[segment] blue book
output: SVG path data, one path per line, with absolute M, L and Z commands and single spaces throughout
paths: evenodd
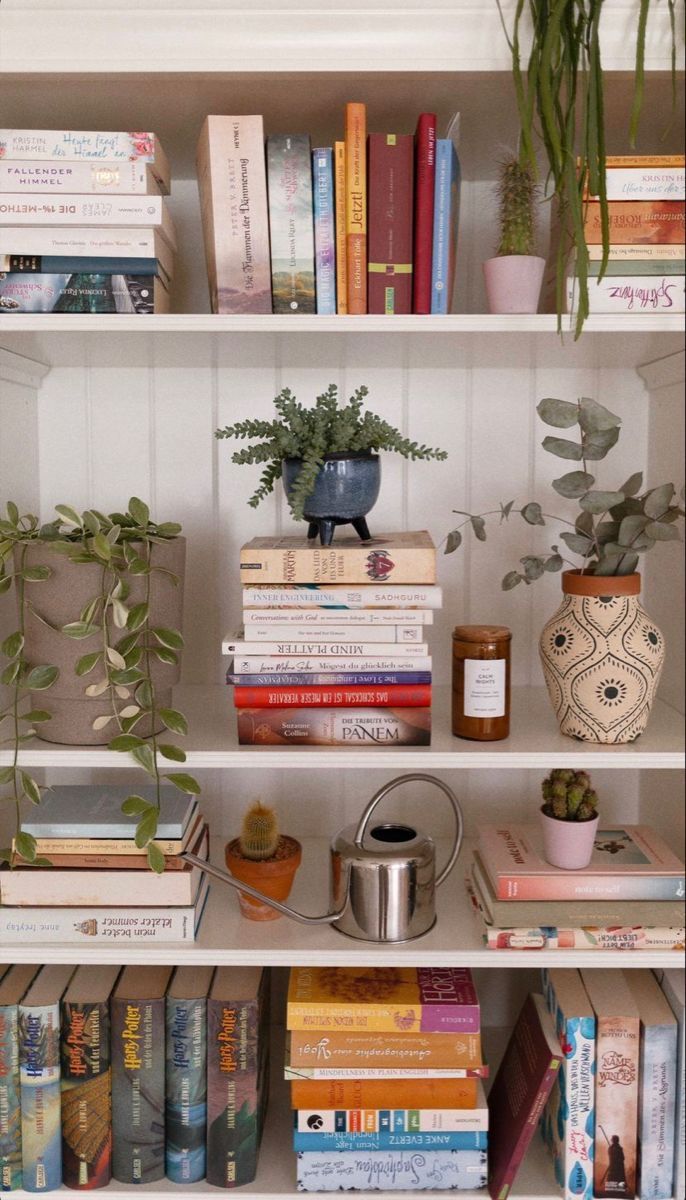
M 431 314 L 447 314 L 451 310 L 454 282 L 459 212 L 460 168 L 458 157 L 453 142 L 449 139 L 436 139 L 436 153 L 431 297 Z
M 262 686 L 272 688 L 302 686 L 341 686 L 366 687 L 400 685 L 430 685 L 432 681 L 432 672 L 396 672 L 349 673 L 345 672 L 323 673 L 286 673 L 269 675 L 255 674 L 239 674 L 229 670 L 226 676 L 227 684 L 232 685 L 258 687 Z
M 16 254 L 4 255 L 0 254 L 0 270 L 8 272 L 60 274 L 81 273 L 152 275 L 164 274 L 156 258 L 140 258 L 87 256 L 83 257 L 24 254 Z
M 395 1132 L 390 1129 L 384 1129 L 382 1120 L 379 1131 L 372 1133 L 302 1132 L 294 1131 L 294 1148 L 296 1152 L 351 1153 L 373 1152 L 390 1150 L 399 1151 L 418 1151 L 487 1150 L 488 1136 L 485 1131 L 467 1131 Z
M 312 154 L 313 176 L 315 257 L 316 309 L 318 314 L 332 315 L 336 313 L 335 211 L 333 165 L 333 153 L 331 147 L 315 149 Z
M 45 1192 L 59 1189 L 62 1184 L 61 1076 L 60 1053 L 60 1002 L 74 969 L 73 965 L 52 965 L 43 967 L 29 988 L 19 1006 L 19 1049 L 23 1186 L 27 1192 Z
M 677 1021 L 663 992 L 653 974 L 647 970 L 626 971 L 622 973 L 637 1004 L 641 1023 L 640 1044 L 638 1155 L 638 1179 L 637 1196 L 642 1200 L 668 1200 L 679 1192 L 673 1192 L 678 1040 Z
M 0 1192 L 10 1192 L 22 1187 L 22 1152 L 20 1095 L 18 1006 L 38 969 L 36 965 L 21 964 L 2 968 L 2 979 L 0 983 Z
M 134 839 L 137 817 L 122 813 L 122 806 L 131 790 L 121 785 L 89 785 L 58 785 L 45 792 L 44 801 L 27 816 L 22 828 L 36 838 Z M 190 821 L 197 812 L 197 800 L 170 786 L 163 786 L 160 799 L 161 806 L 156 839 L 182 839 Z M 156 800 L 155 788 L 137 788 L 137 793 L 153 805 Z
M 166 997 L 166 1098 L 165 1121 L 166 1137 L 165 1152 L 166 1176 L 175 1183 L 194 1183 L 206 1178 L 207 1103 L 207 997 L 214 971 L 212 967 L 177 967 Z
M 486 1151 L 466 1150 L 462 1151 L 433 1151 L 427 1152 L 383 1151 L 368 1153 L 299 1153 L 297 1157 L 297 1190 L 308 1192 L 352 1191 L 473 1190 L 485 1187 L 487 1180 L 487 1155 Z
M 671 968 L 658 973 L 658 978 L 663 992 L 677 1021 L 678 1028 L 677 1075 L 676 1117 L 675 1121 L 676 1137 L 673 1196 L 682 1196 L 686 1194 L 686 1037 L 685 1010 L 685 977 L 683 968 Z
M 542 974 L 542 988 L 548 1009 L 552 1016 L 564 1055 L 562 1064 L 541 1121 L 541 1131 L 552 1157 L 556 1180 L 566 1200 L 592 1200 L 595 1109 L 594 1099 L 595 1079 L 595 1016 L 578 971 L 570 969 L 545 969 Z

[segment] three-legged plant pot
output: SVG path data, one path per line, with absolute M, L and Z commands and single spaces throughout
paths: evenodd
M 312 492 L 306 499 L 304 515 L 309 524 L 308 539 L 319 537 L 321 544 L 327 546 L 332 543 L 336 527 L 350 523 L 363 541 L 371 540 L 366 516 L 376 503 L 380 491 L 381 473 L 379 456 L 370 453 L 340 452 L 326 455 L 318 474 Z M 289 497 L 302 468 L 302 460 L 298 458 L 283 459 L 282 470 L 285 491 Z

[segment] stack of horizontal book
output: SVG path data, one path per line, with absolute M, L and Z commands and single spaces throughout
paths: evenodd
M 597 830 L 592 861 L 586 869 L 566 870 L 552 866 L 544 859 L 541 833 L 536 825 L 481 826 L 468 871 L 467 886 L 480 931 L 490 949 L 629 950 L 684 950 L 684 865 L 652 827 L 628 826 Z
M 267 1100 L 269 972 L 260 968 L 129 966 L 20 965 L 0 968 L 0 1073 L 4 1116 L 0 1128 L 0 1191 L 24 1188 L 26 1192 L 52 1191 L 62 1186 L 86 1191 L 106 1186 L 112 1178 L 125 1185 L 143 1185 L 166 1177 L 178 1185 L 205 1180 L 218 1187 L 237 1187 L 254 1179 Z
M 209 843 L 208 829 L 196 800 L 169 787 L 162 788 L 156 843 L 165 857 L 165 870 L 161 875 L 149 870 L 146 851 L 135 844 L 136 818 L 120 811 L 129 793 L 119 786 L 53 786 L 23 824 L 24 831 L 36 838 L 38 861 L 0 870 L 0 935 L 5 943 L 47 942 L 122 943 L 194 941 L 210 887 L 205 874 L 181 859 L 186 849 L 207 860 Z M 154 790 L 143 788 L 138 792 L 147 803 L 156 804 Z
M 470 971 L 458 968 L 292 968 L 287 1011 L 286 1079 L 291 1081 L 298 1191 L 382 1190 L 464 1190 L 485 1187 L 488 1137 L 488 1113 L 481 1079 L 488 1074 L 481 1051 L 480 1008 Z
M 163 196 L 170 192 L 169 166 L 157 136 L 149 132 L 106 132 L 59 130 L 0 130 L 0 313 L 116 313 L 147 314 L 168 311 L 176 241 L 174 227 Z
M 223 652 L 234 659 L 227 678 L 234 686 L 240 745 L 332 745 L 336 746 L 429 745 L 431 733 L 431 659 L 424 634 L 442 600 L 436 583 L 436 551 L 428 532 L 407 533 L 374 537 L 368 541 L 342 536 L 331 546 L 322 546 L 294 537 L 254 539 L 241 550 L 241 581 L 244 585 L 243 631 L 223 642 Z
M 598 197 L 591 196 L 586 206 L 585 235 L 590 257 L 589 299 L 591 313 L 647 312 L 666 313 L 683 313 L 685 308 L 686 242 L 685 228 L 686 190 L 684 155 L 658 155 L 654 156 L 608 156 L 606 182 L 609 212 L 610 252 L 603 279 L 598 281 L 603 256 L 601 211 Z M 573 276 L 568 279 L 568 300 L 571 309 L 576 305 L 576 280 Z

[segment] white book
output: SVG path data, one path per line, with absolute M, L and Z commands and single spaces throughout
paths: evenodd
M 633 244 L 611 244 L 608 261 L 633 260 L 667 261 L 672 260 L 683 261 L 686 257 L 686 246 L 666 243 L 660 244 L 646 244 L 637 243 Z M 590 261 L 601 261 L 603 257 L 603 245 L 589 245 L 588 252 Z
M 102 162 L 66 162 L 58 160 L 34 160 L 16 161 L 0 159 L 0 192 L 30 194 L 47 192 L 57 195 L 68 193 L 131 195 L 160 195 L 160 187 L 148 164 L 142 160 Z
M 344 585 L 321 586 L 317 585 L 247 586 L 243 588 L 243 608 L 261 607 L 294 607 L 317 608 L 322 606 L 346 609 L 383 608 L 398 608 L 437 609 L 442 607 L 442 588 L 436 585 L 399 585 L 364 584 L 356 586 Z
M 277 656 L 316 655 L 320 657 L 351 658 L 357 656 L 371 659 L 391 654 L 409 661 L 428 655 L 428 644 L 424 642 L 390 646 L 373 642 L 362 642 L 348 636 L 345 640 L 332 641 L 302 640 L 265 641 L 229 640 L 222 642 L 222 653 L 229 655 L 242 655 L 261 654 Z
M 172 248 L 159 231 L 153 228 L 111 228 L 59 226 L 0 226 L 0 255 L 39 255 L 59 257 L 156 258 L 167 276 L 174 276 L 174 256 Z
M 6 160 L 60 160 L 69 162 L 88 161 L 121 161 L 138 160 L 150 164 L 164 191 L 169 192 L 169 164 L 158 137 L 151 131 L 134 132 L 128 131 L 87 131 L 36 129 L 0 129 L 0 156 Z
M 339 628 L 408 625 L 422 626 L 434 624 L 434 612 L 430 609 L 361 609 L 281 607 L 275 609 L 263 608 L 243 608 L 243 627 L 253 629 L 271 626 L 296 626 L 302 628 L 327 628 L 331 626 Z
M 677 1073 L 678 1086 L 676 1111 L 675 1150 L 674 1197 L 686 1196 L 686 1034 L 685 1011 L 685 977 L 683 968 L 670 968 L 656 973 L 663 991 L 678 1022 L 678 1050 Z
M 172 220 L 163 196 L 128 197 L 120 196 L 91 196 L 71 193 L 55 196 L 50 193 L 35 193 L 30 196 L 3 192 L 0 195 L 0 225 L 18 226 L 65 225 L 151 227 L 157 227 L 172 247 L 176 249 L 176 237 Z
M 354 639 L 369 643 L 388 643 L 407 644 L 420 643 L 424 637 L 423 626 L 416 624 L 412 625 L 394 624 L 349 627 L 343 624 L 339 625 L 329 624 L 319 627 L 312 624 L 294 624 L 266 625 L 246 621 L 244 628 L 244 640 L 253 642 L 310 641 L 324 643 Z
M 606 172 L 607 201 L 684 201 L 686 197 L 686 175 L 684 167 L 666 167 L 647 166 L 643 167 L 609 167 Z
M 321 656 L 267 656 L 263 653 L 248 656 L 236 655 L 233 661 L 233 672 L 237 674 L 275 674 L 291 672 L 300 673 L 378 672 L 391 671 L 431 671 L 432 661 L 431 656 L 414 658 L 392 654 L 376 657 L 365 656 L 341 658 Z
M 591 314 L 625 313 L 656 314 L 682 314 L 686 309 L 686 281 L 683 275 L 628 275 L 608 276 L 599 281 L 594 277 L 589 280 L 589 307 Z M 578 281 L 574 276 L 567 279 L 567 302 L 569 311 L 575 311 L 578 304 Z

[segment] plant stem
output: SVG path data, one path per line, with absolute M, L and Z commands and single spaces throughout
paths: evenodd
M 148 571 L 146 575 L 146 586 L 145 601 L 147 608 L 147 615 L 144 630 L 144 652 L 145 672 L 150 690 L 150 713 L 151 729 L 150 740 L 152 749 L 157 813 L 161 813 L 161 777 L 159 768 L 156 726 L 156 700 L 155 687 L 152 676 L 152 668 L 150 652 L 150 610 L 152 567 L 152 544 L 146 541 Z
M 19 707 L 21 699 L 22 679 L 24 660 L 23 640 L 25 633 L 25 581 L 23 577 L 27 551 L 27 546 L 23 545 L 21 549 L 19 570 L 15 574 L 19 615 L 19 631 L 22 637 L 22 647 L 20 653 L 22 665 L 15 678 L 13 686 L 12 711 L 13 733 L 13 796 L 16 818 L 14 847 L 16 847 L 16 839 L 21 831 L 21 790 L 19 786 L 19 768 L 20 724 Z M 16 849 L 13 847 L 11 865 L 14 866 L 16 861 Z

